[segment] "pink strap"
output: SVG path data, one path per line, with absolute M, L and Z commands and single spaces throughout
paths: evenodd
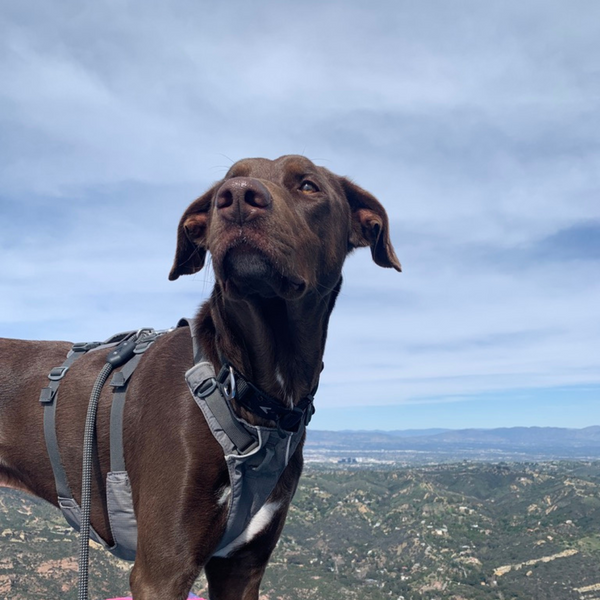
M 193 600 L 191 599 L 198 600 L 206 600 L 204 599 L 199 597 L 192 594 L 188 597 L 188 600 Z M 108 600 L 132 600 L 132 598 L 130 597 L 121 597 L 117 598 L 107 599 Z

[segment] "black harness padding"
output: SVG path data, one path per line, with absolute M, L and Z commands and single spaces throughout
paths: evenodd
M 302 422 L 306 425 L 310 420 L 315 411 L 313 403 L 317 387 L 313 389 L 310 394 L 303 398 L 293 407 L 286 407 L 279 401 L 258 388 L 244 377 L 228 363 L 225 363 L 217 378 L 218 382 L 229 387 L 229 392 L 236 402 L 252 413 L 267 420 L 274 421 L 281 430 L 290 432 L 297 432 Z M 235 380 L 235 384 L 230 383 Z

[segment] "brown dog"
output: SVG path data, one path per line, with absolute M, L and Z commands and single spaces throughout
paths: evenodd
M 356 247 L 370 246 L 375 263 L 401 271 L 389 237 L 387 214 L 377 200 L 363 189 L 300 156 L 284 156 L 275 160 L 247 159 L 234 164 L 225 177 L 187 208 L 178 226 L 176 254 L 170 280 L 202 269 L 207 251 L 211 252 L 216 282 L 210 299 L 202 305 L 193 324 L 202 349 L 217 371 L 225 359 L 257 387 L 289 407 L 310 393 L 318 385 L 329 318 L 342 282 L 341 271 L 346 256 Z M 177 600 L 185 598 L 202 568 L 206 570 L 211 600 L 256 600 L 264 570 L 282 529 L 303 465 L 301 444 L 297 449 L 267 503 L 236 542 L 214 555 L 226 523 L 228 474 L 222 451 L 191 395 L 183 375 L 194 364 L 189 329 L 181 328 L 162 336 L 147 352 L 131 380 L 125 412 L 125 454 L 138 526 L 137 555 L 130 579 L 134 600 Z M 28 491 L 56 504 L 55 483 L 44 440 L 43 415 L 38 399 L 51 368 L 62 363 L 71 345 L 65 342 L 41 342 L 0 339 L 0 483 Z M 74 363 L 60 387 L 56 429 L 62 457 L 75 498 L 80 501 L 83 427 L 90 389 L 105 360 L 106 352 L 90 352 Z M 108 431 L 111 392 L 104 387 L 97 417 L 97 450 L 92 488 L 92 527 L 111 544 L 104 483 L 109 466 Z M 257 417 L 237 406 L 237 413 L 256 425 Z

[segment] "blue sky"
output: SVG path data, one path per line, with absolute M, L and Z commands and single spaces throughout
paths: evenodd
M 348 175 L 383 201 L 390 215 L 393 240 L 404 270 L 401 274 L 374 266 L 367 251 L 355 253 L 346 264 L 344 287 L 332 320 L 314 427 L 318 429 L 468 427 L 543 425 L 581 427 L 600 423 L 600 5 L 596 2 L 409 2 L 287 2 L 98 1 L 92 4 L 66 0 L 52 2 L 5 2 L 0 9 L 0 335 L 20 338 L 90 340 L 141 326 L 167 327 L 194 311 L 212 287 L 209 271 L 168 283 L 178 219 L 185 207 L 241 157 L 301 153 L 339 174 Z

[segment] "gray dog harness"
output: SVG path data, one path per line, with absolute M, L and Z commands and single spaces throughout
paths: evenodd
M 62 365 L 51 370 L 48 376 L 50 383 L 41 391 L 40 401 L 44 408 L 44 431 L 47 449 L 54 475 L 59 507 L 68 523 L 76 530 L 80 531 L 81 517 L 81 508 L 73 497 L 61 459 L 55 428 L 57 402 L 60 383 L 73 363 L 87 352 L 94 352 L 116 347 L 120 344 L 135 337 L 136 343 L 132 358 L 125 364 L 121 370 L 114 373 L 110 385 L 113 389 L 110 423 L 110 456 L 111 470 L 107 475 L 106 490 L 109 521 L 114 544 L 110 547 L 96 531 L 90 528 L 90 538 L 102 545 L 119 558 L 126 560 L 134 560 L 137 541 L 137 527 L 133 507 L 130 482 L 125 467 L 123 448 L 123 415 L 127 388 L 130 378 L 148 347 L 167 331 L 157 332 L 151 329 L 116 334 L 105 342 L 79 343 L 74 344 Z
M 313 413 L 312 398 L 305 409 L 286 409 L 277 403 L 284 416 L 277 419 L 278 427 L 254 426 L 236 416 L 229 400 L 237 398 L 243 406 L 249 405 L 248 398 L 243 398 L 245 380 L 230 367 L 224 367 L 218 377 L 209 361 L 203 360 L 186 372 L 186 380 L 197 404 L 202 411 L 213 435 L 222 447 L 229 472 L 231 492 L 226 529 L 216 551 L 222 550 L 242 534 L 254 516 L 266 502 L 302 439 L 307 425 Z M 274 400 L 262 394 L 257 401 L 264 413 L 273 410 L 267 403 Z M 293 429 L 283 429 L 285 417 L 292 424 Z M 256 393 L 252 390 L 245 394 Z
M 221 446 L 227 464 L 231 488 L 226 530 L 215 552 L 221 551 L 242 534 L 252 519 L 265 504 L 302 439 L 314 410 L 312 393 L 293 408 L 287 408 L 254 386 L 227 364 L 216 374 L 213 365 L 202 356 L 188 319 L 182 319 L 177 326 L 190 326 L 194 350 L 194 365 L 184 376 L 196 403 L 201 410 L 212 433 Z M 169 331 L 144 330 L 115 335 L 104 343 L 74 344 L 64 363 L 50 372 L 48 386 L 41 391 L 40 401 L 44 407 L 44 430 L 47 448 L 54 474 L 59 506 L 69 524 L 79 532 L 81 521 L 81 510 L 71 492 L 60 456 L 55 427 L 55 418 L 59 385 L 72 363 L 88 351 L 94 352 L 113 347 L 133 338 L 135 342 L 132 358 L 113 375 L 110 385 L 113 389 L 110 423 L 110 471 L 107 475 L 106 488 L 109 521 L 114 545 L 110 546 L 91 528 L 90 537 L 118 557 L 127 560 L 135 560 L 137 540 L 137 524 L 134 512 L 130 482 L 125 466 L 123 446 L 123 414 L 128 384 L 145 351 L 160 337 Z M 276 427 L 254 426 L 237 416 L 231 404 L 232 399 L 249 411 L 276 423 Z

